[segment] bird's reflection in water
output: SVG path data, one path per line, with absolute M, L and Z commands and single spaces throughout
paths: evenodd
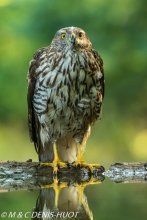
M 32 219 L 52 220 L 56 219 L 57 220 L 68 219 L 75 220 L 73 219 L 82 220 L 92 220 L 93 216 L 91 210 L 89 209 L 88 202 L 87 198 L 84 193 L 84 189 L 87 185 L 101 183 L 101 181 L 105 179 L 102 175 L 100 179 L 93 182 L 91 182 L 93 181 L 76 184 L 72 184 L 72 185 L 66 182 L 60 183 L 54 183 L 45 188 L 40 189 L 39 195 L 37 199 L 36 206 L 33 210 L 32 215 Z

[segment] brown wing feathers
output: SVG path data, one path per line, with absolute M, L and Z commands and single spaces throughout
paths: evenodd
M 34 55 L 33 58 L 30 63 L 30 66 L 28 76 L 28 92 L 27 96 L 28 108 L 28 122 L 30 138 L 33 143 L 34 141 L 35 148 L 38 153 L 39 142 L 39 138 L 40 139 L 38 134 L 39 130 L 39 123 L 34 111 L 33 104 L 33 99 L 35 86 L 36 80 L 35 75 L 35 71 L 38 66 L 38 60 L 41 55 L 45 49 L 46 48 L 41 48 L 43 49 L 39 49 Z

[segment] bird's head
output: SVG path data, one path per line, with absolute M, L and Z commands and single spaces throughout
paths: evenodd
M 61 49 L 75 49 L 77 50 L 82 48 L 86 49 L 90 49 L 92 45 L 89 39 L 86 34 L 82 29 L 75 27 L 66 27 L 68 28 L 63 28 L 58 31 L 57 32 L 55 35 L 53 40 L 52 43 L 53 44 L 58 48 Z

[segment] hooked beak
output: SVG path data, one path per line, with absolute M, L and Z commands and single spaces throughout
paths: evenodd
M 69 41 L 74 44 L 75 42 L 75 35 L 72 33 L 70 36 L 70 40 Z

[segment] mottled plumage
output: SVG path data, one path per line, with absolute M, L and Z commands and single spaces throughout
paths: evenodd
M 34 143 L 39 156 L 39 160 L 45 162 L 52 162 L 54 158 L 53 147 L 53 143 L 57 143 L 57 150 L 62 161 L 67 162 L 73 162 L 77 160 L 78 149 L 77 148 L 78 144 L 81 144 L 83 153 L 87 138 L 90 132 L 91 127 L 101 115 L 102 102 L 104 95 L 104 77 L 103 62 L 98 52 L 91 47 L 91 43 L 86 34 L 82 29 L 74 27 L 68 27 L 60 30 L 56 33 L 50 46 L 38 50 L 34 55 L 31 61 L 28 76 L 28 112 L 29 128 L 31 140 Z

